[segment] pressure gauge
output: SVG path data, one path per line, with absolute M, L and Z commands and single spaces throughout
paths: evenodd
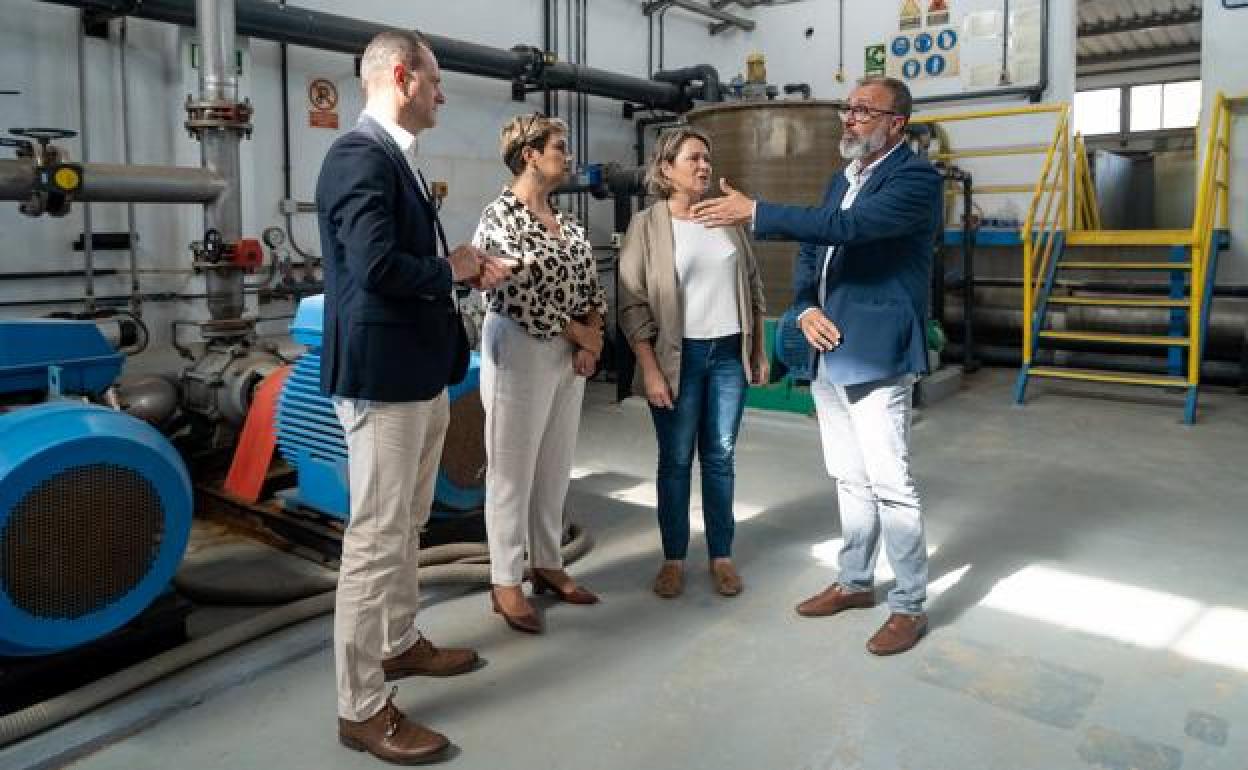
M 266 245 L 271 248 L 278 248 L 285 244 L 286 238 L 285 231 L 280 227 L 272 226 L 265 229 L 262 233 L 262 238 Z

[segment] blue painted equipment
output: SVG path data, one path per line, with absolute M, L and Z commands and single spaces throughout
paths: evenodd
M 343 520 L 349 518 L 349 501 L 346 447 L 341 426 L 330 399 L 320 391 L 320 377 L 323 324 L 323 295 L 317 295 L 301 301 L 291 328 L 292 338 L 309 349 L 298 360 L 286 382 L 278 406 L 276 428 L 280 453 L 297 471 L 298 487 L 281 495 L 287 504 L 308 507 Z M 484 504 L 484 477 L 483 416 L 479 394 L 480 365 L 478 355 L 474 352 L 464 382 L 449 388 L 451 421 L 436 482 L 434 516 L 476 510 Z
M 125 356 L 112 348 L 94 323 L 83 321 L 57 320 L 23 320 L 19 321 L 0 321 L 0 394 L 49 390 L 50 379 L 60 386 L 51 388 L 61 392 L 98 395 L 108 388 L 120 373 Z
M 183 554 L 189 534 L 192 508 L 191 482 L 180 457 L 161 432 L 124 413 L 78 401 L 56 400 L 31 406 L 0 406 L 0 656 L 41 655 L 65 650 L 106 635 L 135 617 L 165 590 Z M 66 321 L 0 322 L 0 394 L 48 391 L 55 399 L 58 389 L 63 393 L 92 394 L 106 390 L 120 369 L 122 356 L 109 355 L 108 344 L 93 323 Z

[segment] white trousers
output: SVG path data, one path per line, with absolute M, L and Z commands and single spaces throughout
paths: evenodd
M 911 399 L 914 377 L 906 374 L 899 378 L 848 386 L 830 384 L 818 378 L 812 385 L 827 473 L 836 479 L 843 543 L 839 556 L 839 583 L 849 590 L 869 590 L 872 586 L 881 537 L 897 582 L 887 598 L 891 612 L 913 614 L 922 613 L 928 576 L 927 552 L 919 496 L 909 468 L 909 442 L 912 412 Z
M 575 348 L 566 338 L 536 339 L 506 317 L 491 313 L 486 316 L 482 331 L 481 391 L 485 414 L 485 441 L 487 456 L 485 516 L 491 564 L 491 580 L 495 585 L 514 586 L 522 583 L 526 544 L 532 568 L 561 569 L 560 539 L 563 527 L 563 512 L 579 424 L 585 381 L 573 371 Z
M 339 717 L 356 721 L 366 720 L 381 710 L 387 700 L 381 661 L 406 651 L 419 637 L 414 623 L 419 603 L 418 564 L 420 533 L 428 519 L 449 416 L 446 390 L 429 401 L 393 402 L 335 399 L 335 407 L 347 442 L 350 497 L 350 522 L 344 534 L 334 621 L 334 643 Z

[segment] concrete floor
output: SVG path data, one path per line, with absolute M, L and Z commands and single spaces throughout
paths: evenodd
M 1011 404 L 1012 370 L 988 370 L 969 378 L 961 394 L 926 410 L 915 430 L 915 466 L 925 500 L 932 565 L 931 635 L 910 654 L 884 660 L 865 653 L 864 642 L 886 615 L 884 607 L 818 620 L 798 618 L 791 607 L 833 578 L 838 529 L 831 483 L 823 474 L 813 419 L 754 411 L 746 416 L 739 453 L 737 559 L 748 589 L 732 600 L 711 591 L 700 535 L 692 546 L 688 592 L 676 601 L 659 601 L 648 589 L 659 559 L 653 513 L 654 437 L 642 403 L 611 404 L 607 388 L 595 388 L 587 402 L 569 506 L 592 532 L 597 546 L 571 570 L 605 599 L 590 609 L 542 603 L 549 633 L 533 638 L 510 631 L 488 609 L 484 591 L 431 593 L 421 624 L 436 643 L 477 646 L 487 666 L 450 680 L 408 680 L 399 688 L 398 705 L 451 737 L 458 749 L 448 768 L 727 768 L 912 769 L 1087 768 L 1157 770 L 1248 769 L 1248 594 L 1243 587 L 1248 543 L 1243 462 L 1248 400 L 1227 390 L 1204 395 L 1198 427 L 1182 426 L 1180 396 L 1116 388 L 1094 399 L 1086 388 L 1037 383 L 1025 409 Z M 69 745 L 88 730 L 129 718 L 146 723 L 73 764 L 85 770 L 160 768 L 377 768 L 376 760 L 341 748 L 336 742 L 329 620 L 323 617 L 206 664 L 0 755 L 0 767 L 32 765 L 35 748 Z M 157 701 L 178 706 L 154 716 L 143 706 Z

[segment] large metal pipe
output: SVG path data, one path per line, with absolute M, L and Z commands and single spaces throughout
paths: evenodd
M 237 103 L 238 81 L 233 65 L 235 45 L 235 0 L 196 0 L 197 27 L 202 53 L 200 68 L 200 99 L 205 102 Z M 203 166 L 221 176 L 227 182 L 221 194 L 205 205 L 204 216 L 205 233 L 216 230 L 224 244 L 235 244 L 242 236 L 241 175 L 239 146 L 242 131 L 234 126 L 199 129 Z M 207 306 L 212 320 L 240 319 L 244 311 L 243 272 L 237 268 L 225 266 L 206 271 Z
M 573 90 L 596 96 L 638 103 L 649 107 L 679 110 L 689 106 L 681 86 L 565 63 L 544 64 L 532 49 L 505 50 L 435 35 L 427 35 L 442 68 L 449 71 L 499 79 L 512 80 L 530 74 L 539 86 L 559 90 Z M 393 27 L 262 0 L 238 0 L 236 4 L 237 33 L 245 36 L 336 52 L 359 55 L 375 34 Z M 187 26 L 195 25 L 195 0 L 144 0 L 140 4 L 129 0 L 43 0 L 50 3 L 94 10 L 108 14 L 125 15 Z
M 97 202 L 175 203 L 208 203 L 220 196 L 226 188 L 226 181 L 218 174 L 207 169 L 171 166 L 83 163 L 82 186 L 74 195 L 76 201 Z M 35 169 L 33 161 L 25 159 L 0 160 L 0 201 L 24 201 L 30 199 L 35 181 Z

